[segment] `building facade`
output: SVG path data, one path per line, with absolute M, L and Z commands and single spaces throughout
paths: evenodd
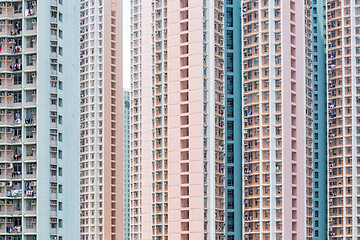
M 224 5 L 223 1 L 177 0 L 164 0 L 148 1 L 132 0 L 132 7 L 132 40 L 131 58 L 132 64 L 131 97 L 131 150 L 130 173 L 130 225 L 131 239 L 225 239 L 225 125 L 224 58 Z
M 360 71 L 360 37 L 360 2 L 356 0 L 337 1 L 333 0 L 300 1 L 292 0 L 237 0 L 217 1 L 133 0 L 131 4 L 132 48 L 131 112 L 130 183 L 130 239 L 345 239 L 360 239 L 358 220 L 358 165 L 359 160 L 358 114 Z
M 81 0 L 80 17 L 80 31 L 81 35 L 80 42 L 81 51 L 80 56 L 81 63 L 80 73 L 81 103 L 80 162 L 81 193 L 80 200 L 81 214 L 80 227 L 82 240 L 114 240 L 123 236 L 123 113 L 122 64 L 122 1 L 106 0 Z
M 124 230 L 123 240 L 129 240 L 130 238 L 130 182 L 130 90 L 125 89 L 123 93 L 124 100 L 123 105 L 123 132 L 124 130 L 123 137 L 124 150 L 123 165 L 123 179 L 124 183 L 123 192 L 123 199 L 124 223 L 123 221 L 124 226 Z
M 326 1 L 327 67 L 327 85 L 328 89 L 327 93 L 328 99 L 327 113 L 328 121 L 327 127 L 328 131 L 328 219 L 328 225 L 329 239 L 359 239 L 360 235 L 359 226 L 359 198 L 357 197 L 359 193 L 359 172 L 360 152 L 359 123 L 360 119 L 359 114 L 359 107 L 360 59 L 360 40 L 359 36 L 360 26 L 359 18 L 360 2 L 356 0 L 346 1 Z
M 48 239 L 69 240 L 79 237 L 79 214 L 73 214 L 79 212 L 79 140 L 79 85 L 77 81 L 79 74 L 78 54 L 79 48 L 79 4 L 75 1 L 58 1 L 54 0 L 45 2 L 20 0 L 16 1 L 0 1 L 0 191 L 0 239 L 25 240 Z
M 313 224 L 312 201 L 313 197 L 312 188 L 312 100 L 311 5 L 310 1 L 281 0 L 269 1 L 244 0 L 241 5 L 242 17 L 242 55 L 243 147 L 243 239 L 312 239 Z
M 224 15 L 225 20 L 224 25 L 225 31 L 224 35 L 225 39 L 225 75 L 225 131 L 225 151 L 226 157 L 225 161 L 226 169 L 226 191 L 225 195 L 226 203 L 226 240 L 241 239 L 242 237 L 242 149 L 242 137 L 241 128 L 242 116 L 241 89 L 242 85 L 241 80 L 241 45 L 241 13 L 240 8 L 241 4 L 241 0 L 229 0 L 224 2 L 225 6 Z
M 313 64 L 312 68 L 313 72 L 313 80 L 312 84 L 313 92 L 313 170 L 313 239 L 327 239 L 327 172 L 323 170 L 327 168 L 327 137 L 326 133 L 327 119 L 327 106 L 326 57 L 326 45 L 325 41 L 326 33 L 326 27 L 325 0 L 312 1 L 312 50 Z

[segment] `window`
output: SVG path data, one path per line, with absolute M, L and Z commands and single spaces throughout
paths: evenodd
M 34 60 L 36 59 L 36 55 L 34 54 L 32 55 L 27 55 L 26 58 L 26 62 L 27 66 L 33 66 L 34 64 Z
M 59 193 L 63 193 L 63 189 L 62 185 L 59 185 L 58 193 L 59 191 Z
M 15 74 L 13 75 L 14 81 L 14 85 L 20 85 L 22 83 L 22 79 L 21 74 Z
M 26 130 L 26 138 L 33 138 L 33 128 L 29 127 L 27 127 Z
M 33 21 L 32 23 L 32 19 L 27 19 L 26 22 L 26 30 L 33 30 L 34 26 Z
M 228 190 L 228 195 L 227 193 L 228 197 L 229 198 L 234 198 L 234 190 L 230 189 L 232 190 Z
M 281 155 L 281 151 L 279 150 L 277 150 L 275 151 L 276 155 L 276 159 L 280 159 Z
M 33 79 L 35 75 L 35 73 L 28 73 L 26 76 L 26 83 L 29 84 L 33 84 Z
M 281 40 L 280 39 L 280 33 L 276 32 L 278 33 L 275 33 L 275 41 Z
M 62 150 L 59 150 L 58 155 L 59 159 L 62 159 Z
M 26 228 L 29 229 L 33 229 L 34 225 L 33 223 L 33 219 L 31 218 L 26 218 Z
M 63 209 L 63 203 L 61 202 L 60 201 L 58 207 L 59 211 L 62 211 Z
M 27 145 L 26 148 L 26 156 L 33 156 L 33 146 Z M 35 148 L 35 145 L 34 146 Z
M 22 13 L 22 4 L 14 4 L 14 14 L 17 14 Z
M 62 169 L 63 168 L 59 167 L 58 175 L 61 176 L 62 176 Z
M 14 103 L 21 103 L 22 99 L 21 92 L 14 92 Z
M 63 220 L 61 219 L 59 219 L 59 228 L 62 228 L 63 226 Z
M 63 137 L 62 133 L 59 133 L 58 141 L 59 140 L 61 143 L 63 138 Z
M 63 99 L 61 97 L 59 100 L 59 106 L 62 107 L 63 105 Z
M 33 102 L 33 91 L 26 91 L 26 102 Z
M 34 165 L 32 164 L 26 164 L 26 174 L 30 175 L 33 174 L 34 174 Z
M 27 37 L 26 40 L 26 44 L 27 48 L 33 48 L 34 46 L 33 38 L 31 37 Z
M 58 124 L 62 124 L 62 116 L 59 116 L 58 122 L 60 123 Z
M 63 36 L 63 31 L 61 30 L 59 30 L 59 38 L 61 38 L 62 40 Z
M 28 211 L 32 211 L 33 209 L 33 207 L 32 200 L 27 200 L 26 203 L 26 210 Z M 36 201 L 35 199 L 34 201 Z
M 227 174 L 230 175 L 234 175 L 234 168 L 232 167 L 228 167 L 228 170 Z

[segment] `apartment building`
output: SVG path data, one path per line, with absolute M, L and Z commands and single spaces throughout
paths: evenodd
M 328 122 L 327 126 L 328 132 L 328 236 L 329 239 L 360 239 L 359 220 L 360 209 L 359 206 L 359 164 L 360 160 L 359 137 L 359 99 L 360 65 L 360 40 L 359 36 L 360 26 L 359 20 L 360 16 L 360 2 L 356 0 L 346 0 L 342 1 L 326 1 L 327 51 L 327 72 L 328 80 L 327 85 L 328 89 L 327 93 L 328 101 L 327 111 Z
M 106 0 L 80 0 L 80 49 L 81 71 L 80 75 L 81 101 L 80 162 L 81 195 L 80 200 L 81 214 L 80 227 L 82 240 L 115 240 L 123 237 L 123 111 L 122 66 L 122 1 Z
M 130 239 L 225 239 L 225 128 L 224 115 L 225 111 L 224 72 L 224 1 L 182 0 L 151 0 L 145 1 L 131 0 L 131 65 L 131 144 L 130 177 Z
M 242 58 L 243 146 L 243 239 L 313 239 L 313 233 L 313 179 L 312 165 L 313 151 L 312 93 L 311 14 L 311 1 L 280 0 L 270 1 L 243 0 L 241 5 L 242 17 Z
M 224 2 L 225 6 L 224 12 L 225 44 L 224 48 L 225 54 L 225 103 L 225 152 L 226 156 L 225 161 L 226 192 L 225 195 L 226 203 L 225 207 L 226 211 L 226 240 L 242 239 L 242 220 L 243 216 L 242 211 L 242 137 L 241 129 L 242 125 L 242 104 L 241 89 L 242 85 L 241 80 L 242 73 L 241 64 L 241 51 L 242 47 L 241 40 L 241 13 L 240 8 L 241 4 L 241 0 L 228 0 Z
M 0 239 L 23 240 L 49 239 L 70 240 L 79 237 L 79 215 L 73 214 L 79 211 L 79 167 L 78 163 L 79 155 L 79 86 L 77 80 L 79 76 L 78 68 L 79 34 L 79 4 L 75 1 L 52 0 L 47 2 L 20 0 L 0 1 Z
M 123 222 L 124 230 L 123 240 L 130 240 L 130 89 L 124 89 L 123 94 L 124 99 L 123 106 L 123 132 L 124 130 L 123 137 L 123 142 L 124 146 L 123 148 L 124 152 L 123 163 L 123 185 L 124 183 L 123 192 L 123 215 L 124 219 Z

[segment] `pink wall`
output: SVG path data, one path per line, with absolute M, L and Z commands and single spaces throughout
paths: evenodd
M 283 155 L 283 191 L 284 197 L 283 208 L 284 216 L 283 239 L 292 239 L 292 223 L 297 223 L 297 229 L 293 229 L 297 234 L 297 239 L 305 239 L 306 219 L 306 210 L 305 203 L 306 199 L 305 186 L 305 166 L 306 162 L 305 143 L 306 140 L 305 135 L 305 83 L 304 32 L 304 7 L 302 2 L 296 1 L 295 23 L 296 29 L 296 45 L 291 45 L 291 34 L 284 34 L 291 32 L 290 11 L 290 4 L 291 0 L 282 0 L 282 46 L 283 56 L 282 60 L 283 66 L 283 105 Z M 291 70 L 296 71 L 296 91 L 291 91 Z M 296 48 L 296 67 L 291 67 L 291 51 L 291 47 Z M 292 104 L 296 106 L 296 114 L 293 114 L 291 110 L 292 105 L 291 98 L 291 93 L 296 94 L 296 103 Z M 295 128 L 296 130 L 296 137 L 292 137 L 292 117 L 296 118 Z M 291 172 L 293 163 L 297 164 L 296 173 Z M 292 191 L 292 187 L 297 187 L 297 195 L 293 196 Z M 297 179 L 297 184 L 284 184 L 291 183 L 294 175 Z M 296 149 L 292 149 L 292 144 L 291 140 L 296 140 Z M 296 160 L 292 160 L 292 151 L 296 151 Z M 292 210 L 297 210 L 296 216 L 294 219 L 292 214 Z M 297 205 L 293 207 L 292 200 L 297 201 Z
M 203 122 L 202 113 L 202 1 L 198 0 L 191 0 L 188 7 L 189 13 L 189 30 L 183 33 L 189 33 L 189 72 L 189 133 L 189 150 L 190 158 L 189 165 L 190 189 L 189 193 L 190 203 L 189 208 L 182 208 L 185 210 L 190 210 L 189 221 L 190 221 L 189 232 L 182 233 L 189 233 L 189 239 L 203 239 L 203 175 L 202 126 Z M 169 85 L 169 239 L 176 240 L 180 239 L 180 223 L 181 219 L 180 210 L 180 161 L 180 109 L 179 105 L 180 101 L 180 46 L 180 5 L 178 0 L 168 0 L 168 47 L 169 59 L 168 63 L 169 69 L 168 79 Z
M 104 239 L 111 239 L 111 236 L 123 236 L 123 209 L 122 205 L 123 193 L 123 130 L 123 101 L 122 62 L 122 1 L 117 1 L 116 5 L 110 0 L 104 1 L 104 49 L 104 98 L 104 131 L 104 135 L 103 178 L 104 186 L 103 201 L 104 205 L 103 218 L 103 229 Z M 116 45 L 112 48 L 111 31 L 111 10 L 115 11 L 116 27 L 115 37 Z M 111 59 L 111 50 L 115 51 L 116 63 L 112 66 Z M 115 105 L 111 102 L 112 91 L 115 91 Z M 115 74 L 116 85 L 112 85 L 112 75 Z M 115 183 L 112 182 L 112 172 L 116 173 Z M 112 122 L 112 114 L 117 116 Z M 115 139 L 116 144 L 112 143 L 112 139 Z M 112 123 L 115 122 L 115 128 L 112 127 Z M 115 136 L 111 133 L 115 129 Z M 114 160 L 111 155 L 116 155 Z M 112 192 L 112 188 L 115 188 L 115 192 Z M 113 216 L 112 211 L 117 213 Z M 115 194 L 115 199 L 111 197 Z M 113 224 L 112 220 L 115 220 L 115 224 Z M 111 68 L 115 67 L 113 72 Z M 111 204 L 114 203 L 115 207 Z
M 148 240 L 152 239 L 152 70 L 151 66 L 152 62 L 151 56 L 152 52 L 151 42 L 152 44 L 151 35 L 151 1 L 144 1 L 142 5 L 142 24 L 141 28 L 142 34 L 142 46 L 141 50 L 142 64 L 142 100 L 141 104 L 142 115 L 141 119 L 142 127 L 142 136 L 139 137 L 142 139 L 142 155 L 141 153 L 142 161 L 142 199 L 142 240 Z

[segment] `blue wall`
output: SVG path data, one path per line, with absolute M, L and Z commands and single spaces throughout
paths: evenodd
M 327 123 L 326 114 L 326 71 L 325 26 L 325 20 L 326 14 L 324 8 L 325 4 L 324 0 L 313 0 L 312 15 L 313 24 L 312 28 L 313 34 L 313 92 L 314 96 L 313 101 L 313 145 L 313 170 L 314 177 L 313 181 L 314 187 L 313 191 L 314 197 L 313 202 L 314 206 L 313 210 L 314 218 L 313 224 L 314 228 L 313 234 L 314 240 L 318 239 L 320 240 L 327 239 L 327 157 L 326 152 L 327 148 L 326 144 L 327 140 L 327 131 L 326 127 Z
M 242 127 L 241 110 L 242 109 L 241 98 L 241 25 L 240 0 L 225 0 L 225 56 L 226 76 L 225 80 L 226 94 L 226 117 L 226 166 L 226 240 L 241 239 L 242 235 L 242 150 L 241 125 Z
M 123 180 L 124 184 L 123 189 L 123 198 L 124 210 L 123 208 L 124 219 L 123 240 L 130 240 L 130 90 L 124 90 L 123 95 L 124 101 L 123 99 L 124 104 L 123 109 L 123 148 L 124 152 L 123 159 Z

